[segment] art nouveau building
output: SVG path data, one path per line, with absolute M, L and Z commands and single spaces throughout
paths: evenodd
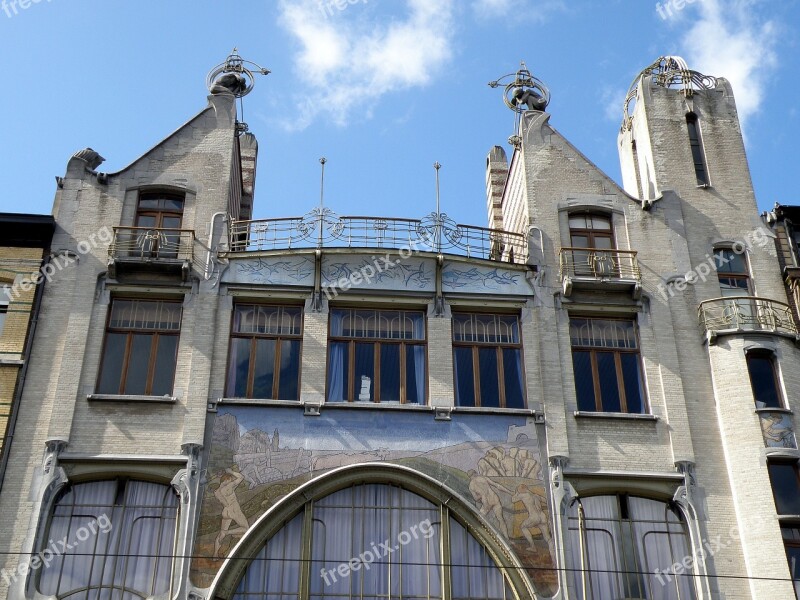
M 1 593 L 11 599 L 130 600 L 135 598 L 520 600 L 529 599 L 787 599 L 795 596 L 791 569 L 800 550 L 798 457 L 793 421 L 800 385 L 797 329 L 790 313 L 772 233 L 758 216 L 730 84 L 691 71 L 679 59 L 663 58 L 635 78 L 619 136 L 624 188 L 600 171 L 550 125 L 547 89 L 523 68 L 506 87 L 506 103 L 519 116 L 510 156 L 498 145 L 487 156 L 488 228 L 455 224 L 438 212 L 424 217 L 346 217 L 320 206 L 301 216 L 252 221 L 258 143 L 237 119 L 235 101 L 252 89 L 252 71 L 235 55 L 212 74 L 208 107 L 117 174 L 97 172 L 103 158 L 89 148 L 72 157 L 56 194 L 54 247 L 73 249 L 82 258 L 47 285 L 24 393 L 0 504 Z M 114 228 L 108 244 L 93 244 L 105 228 Z

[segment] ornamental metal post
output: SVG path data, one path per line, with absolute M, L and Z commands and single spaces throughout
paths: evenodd
M 317 245 L 318 249 L 322 248 L 323 242 L 323 228 L 324 206 L 324 177 L 325 165 L 327 160 L 324 156 L 319 159 L 321 166 L 321 178 L 320 201 L 318 216 L 319 222 L 318 243 Z
M 440 207 L 440 191 L 439 172 L 441 165 L 437 160 L 434 165 L 436 180 L 436 213 L 435 236 L 435 245 L 437 253 L 441 253 L 442 221 Z

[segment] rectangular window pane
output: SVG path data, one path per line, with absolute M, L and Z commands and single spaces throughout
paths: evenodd
M 109 327 L 113 329 L 129 329 L 163 331 L 176 331 L 180 329 L 181 311 L 181 303 L 177 302 L 134 300 L 114 300 L 112 304 Z
M 250 363 L 251 339 L 247 338 L 232 338 L 230 344 L 229 368 L 226 395 L 233 398 L 243 398 L 247 397 L 247 389 Z
M 374 369 L 375 355 L 375 344 L 371 343 L 355 343 L 355 350 L 354 379 L 354 400 L 363 401 L 372 401 L 375 399 L 374 392 L 374 382 L 375 376 Z
M 456 406 L 475 407 L 474 371 L 473 366 L 473 352 L 472 348 L 464 347 L 454 347 L 455 380 L 456 388 Z
M 766 356 L 750 355 L 747 359 L 747 363 L 753 392 L 755 399 L 757 408 L 782 408 L 772 357 Z
M 573 367 L 574 371 L 578 410 L 591 412 L 597 410 L 596 405 L 593 379 L 591 363 L 591 353 L 587 351 L 573 351 Z
M 178 335 L 159 335 L 158 339 L 152 386 L 150 393 L 157 396 L 172 395 L 177 355 L 178 339 Z
M 426 400 L 426 365 L 425 346 L 419 345 L 406 345 L 406 402 L 416 404 L 424 404 Z
M 615 353 L 607 352 L 597 352 L 596 355 L 598 374 L 601 393 L 602 409 L 605 412 L 621 412 L 622 409 L 616 368 Z
M 521 360 L 521 353 L 519 349 L 507 348 L 503 348 L 503 364 L 505 392 L 505 408 L 525 408 L 524 383 Z
M 637 354 L 627 353 L 621 353 L 620 357 L 623 376 L 625 393 L 628 413 L 640 414 L 644 412 L 644 388 L 642 377 L 640 359 Z
M 396 344 L 382 344 L 380 350 L 380 401 L 400 401 L 400 345 Z
M 349 381 L 350 361 L 349 350 L 350 344 L 346 342 L 331 342 L 329 349 L 328 380 L 328 401 L 345 401 L 349 399 Z
M 583 318 L 570 318 L 570 330 L 571 342 L 573 346 L 607 348 L 638 349 L 638 344 L 634 320 L 591 319 Z
M 785 515 L 800 515 L 800 484 L 798 480 L 797 467 L 792 464 L 773 463 L 769 465 L 769 472 L 776 504 L 778 514 Z
M 279 387 L 278 399 L 283 400 L 299 400 L 299 388 L 300 356 L 301 342 L 298 340 L 282 340 L 281 345 Z
M 277 341 L 273 339 L 256 339 L 256 349 L 254 369 L 253 388 L 252 398 L 273 399 L 273 387 L 275 372 L 275 359 L 276 355 Z
M 104 350 L 98 385 L 98 393 L 103 394 L 116 394 L 120 393 L 120 386 L 124 362 L 126 345 L 128 336 L 125 334 L 108 333 L 106 337 Z
M 283 335 L 300 336 L 302 331 L 302 309 L 298 307 L 266 306 L 255 305 L 237 305 L 235 309 L 233 329 L 234 333 L 239 333 L 259 335 L 269 335 L 276 336 Z
M 800 546 L 786 546 L 786 552 L 792 579 L 794 580 L 794 586 L 796 595 L 800 598 Z
M 480 403 L 482 407 L 500 407 L 500 394 L 498 376 L 498 363 L 497 350 L 494 348 L 479 348 L 479 373 L 480 395 Z
M 130 395 L 143 395 L 147 393 L 148 370 L 150 361 L 153 338 L 153 334 L 134 334 L 132 337 L 128 359 L 127 372 L 123 393 Z
M 744 255 L 735 252 L 731 249 L 720 249 L 715 252 L 716 269 L 718 273 L 722 273 L 748 275 L 749 271 L 747 265 Z

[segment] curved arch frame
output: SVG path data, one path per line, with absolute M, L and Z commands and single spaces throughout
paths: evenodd
M 457 494 L 431 478 L 406 467 L 382 463 L 366 463 L 359 465 L 339 468 L 303 484 L 263 514 L 235 546 L 218 571 L 205 597 L 217 600 L 230 600 L 252 560 L 274 535 L 309 502 L 323 498 L 342 489 L 358 484 L 378 483 L 399 485 L 403 489 L 415 493 L 440 506 L 447 507 L 486 550 L 506 578 L 518 598 L 538 598 L 530 580 L 524 573 L 525 569 L 496 531 L 466 502 Z

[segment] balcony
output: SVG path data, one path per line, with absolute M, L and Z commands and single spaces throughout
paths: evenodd
M 421 220 L 415 219 L 362 216 L 339 216 L 328 208 L 318 208 L 303 216 L 246 221 L 234 221 L 230 227 L 230 253 L 297 249 L 358 248 L 423 251 L 463 255 L 471 258 L 525 264 L 528 259 L 528 241 L 525 235 L 507 231 L 457 224 L 442 213 L 433 213 Z
M 794 321 L 790 306 L 784 303 L 767 299 L 749 296 L 718 298 L 702 302 L 698 310 L 700 323 L 711 342 L 719 333 L 762 332 L 787 336 L 798 340 L 798 331 Z
M 628 250 L 584 248 L 565 247 L 560 250 L 560 277 L 562 281 L 562 289 L 564 296 L 571 296 L 573 289 L 606 290 L 611 289 L 630 290 L 634 298 L 638 298 L 641 293 L 641 275 L 636 252 Z
M 109 275 L 115 277 L 120 267 L 135 269 L 147 268 L 160 270 L 164 272 L 180 271 L 183 279 L 187 279 L 195 260 L 195 237 L 194 230 L 135 227 L 114 227 L 114 239 L 109 248 Z

